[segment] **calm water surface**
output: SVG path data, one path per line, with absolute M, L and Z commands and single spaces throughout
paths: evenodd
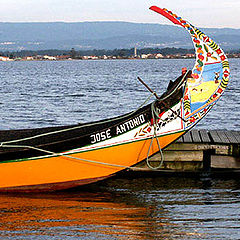
M 96 184 L 90 188 L 61 193 L 50 194 L 18 195 L 0 195 L 0 239 L 109 239 L 113 240 L 130 239 L 219 239 L 240 239 L 240 180 L 216 180 L 205 182 L 191 179 L 162 177 L 158 178 L 112 179 Z
M 169 81 L 174 79 L 179 76 L 182 67 L 187 66 L 190 70 L 194 64 L 194 60 L 180 60 L 125 60 L 89 61 L 37 62 L 14 62 L 0 63 L 1 82 L 0 95 L 0 116 L 0 129 L 7 129 L 26 128 L 59 125 L 66 125 L 75 123 L 91 121 L 119 115 L 133 110 L 140 106 L 150 94 L 138 81 L 136 76 L 139 76 L 149 84 L 156 92 L 160 94 L 164 92 Z M 202 128 L 223 129 L 239 129 L 240 88 L 239 73 L 240 59 L 230 59 L 231 75 L 231 80 L 227 90 L 223 97 L 198 127 Z
M 22 194 L 0 195 L 0 239 L 134 239 L 240 239 L 240 179 L 216 179 L 208 181 L 196 179 L 165 177 L 149 178 L 141 178 L 125 179 L 121 178 L 104 181 L 87 188 L 52 194 Z M 7 129 L 27 128 L 71 124 L 96 120 L 125 113 L 137 108 L 150 94 L 135 80 L 138 75 L 160 94 L 165 90 L 169 80 L 174 79 L 179 75 L 182 67 L 192 68 L 194 60 L 140 60 L 132 61 L 126 60 L 110 61 L 77 61 L 55 62 L 14 62 L 0 63 L 1 80 L 0 97 L 0 129 Z M 240 130 L 239 116 L 240 100 L 240 88 L 239 73 L 240 59 L 230 59 L 231 76 L 230 84 L 224 95 L 207 117 L 199 124 L 197 128 Z

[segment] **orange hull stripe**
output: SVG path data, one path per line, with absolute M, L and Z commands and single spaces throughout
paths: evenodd
M 99 164 L 86 162 L 79 160 L 71 159 L 64 156 L 60 156 L 56 157 L 51 157 L 34 160 L 4 163 L 0 164 L 0 188 L 45 184 L 57 183 L 71 181 L 75 181 L 106 177 L 124 169 L 122 168 Z M 131 166 L 145 159 L 146 158 L 151 139 L 134 142 L 86 152 L 73 154 L 69 156 L 113 164 L 127 166 Z M 182 135 L 183 132 L 164 136 L 160 138 L 161 147 L 163 148 Z M 151 155 L 157 152 L 158 148 L 156 140 L 154 140 L 150 154 Z

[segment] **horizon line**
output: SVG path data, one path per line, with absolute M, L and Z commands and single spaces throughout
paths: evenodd
M 172 24 L 161 23 L 151 22 L 135 22 L 119 20 L 97 20 L 95 21 L 0 21 L 0 24 L 52 24 L 56 23 L 67 24 L 88 23 L 127 23 L 134 24 L 159 25 L 166 26 L 179 27 Z M 205 29 L 231 29 L 240 30 L 240 28 L 232 27 L 201 27 L 201 26 L 198 28 Z

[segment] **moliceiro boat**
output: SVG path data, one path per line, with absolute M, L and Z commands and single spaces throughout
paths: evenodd
M 31 129 L 0 131 L 0 191 L 5 192 L 16 191 L 52 191 L 70 188 L 98 181 L 109 177 L 124 169 L 133 168 L 135 164 L 145 160 L 150 156 L 160 151 L 177 139 L 198 123 L 212 108 L 223 93 L 228 83 L 230 71 L 228 61 L 222 49 L 211 39 L 198 29 L 180 17 L 167 10 L 152 6 L 150 9 L 164 16 L 177 25 L 186 29 L 192 38 L 196 53 L 196 62 L 192 70 L 186 71 L 174 81 L 170 81 L 169 85 L 165 93 L 160 97 L 156 95 L 156 100 L 151 103 L 125 115 L 110 119 L 90 123 L 68 126 Z

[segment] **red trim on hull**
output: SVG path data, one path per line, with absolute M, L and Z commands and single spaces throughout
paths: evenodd
M 81 180 L 80 180 L 65 182 L 54 183 L 44 184 L 35 185 L 21 186 L 14 187 L 0 188 L 0 192 L 19 192 L 25 193 L 44 192 L 51 192 L 63 190 L 72 188 L 80 186 L 89 184 L 106 179 L 107 178 L 114 176 L 114 174 L 111 175 L 97 178 L 92 178 Z

